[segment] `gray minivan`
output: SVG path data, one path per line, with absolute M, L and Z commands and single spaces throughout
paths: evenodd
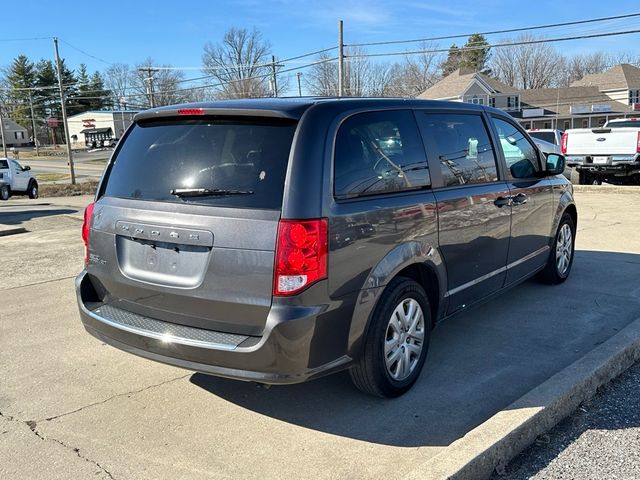
M 75 280 L 81 317 L 87 331 L 110 345 L 153 360 L 219 376 L 271 384 L 296 383 L 348 368 L 356 387 L 375 395 L 393 398 L 407 391 L 418 378 L 427 354 L 431 329 L 443 320 L 536 274 L 551 285 L 563 282 L 572 268 L 577 219 L 571 184 L 562 176 L 564 157 L 542 154 L 524 131 L 508 114 L 496 109 L 471 104 L 403 99 L 300 98 L 239 100 L 165 107 L 141 112 L 117 146 L 101 180 L 94 202 L 87 207 L 82 234 L 86 246 L 85 269 Z

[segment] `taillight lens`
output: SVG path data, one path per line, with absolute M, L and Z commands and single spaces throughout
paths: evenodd
M 566 132 L 562 134 L 561 143 L 561 152 L 562 154 L 566 154 L 567 150 L 568 134 Z
M 286 296 L 295 295 L 319 280 L 326 278 L 327 274 L 328 219 L 317 219 L 315 220 L 280 220 L 278 228 L 273 292 L 274 296 Z
M 640 153 L 640 130 L 637 135 L 637 142 L 636 153 Z
M 82 229 L 82 239 L 84 243 L 84 261 L 86 267 L 89 262 L 88 246 L 89 242 L 91 223 L 93 217 L 94 203 L 88 204 L 84 212 L 84 217 Z

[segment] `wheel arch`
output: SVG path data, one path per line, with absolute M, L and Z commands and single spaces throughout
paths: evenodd
M 359 356 L 363 342 L 369 330 L 374 312 L 388 284 L 395 278 L 404 277 L 414 280 L 423 287 L 429 298 L 432 328 L 442 316 L 445 307 L 446 273 L 444 263 L 438 250 L 434 247 L 417 241 L 413 241 L 397 246 L 382 259 L 372 270 L 357 297 L 351 323 L 349 337 L 349 351 L 352 358 Z

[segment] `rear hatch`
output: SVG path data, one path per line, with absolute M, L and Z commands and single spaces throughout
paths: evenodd
M 639 128 L 601 128 L 599 129 L 577 129 L 567 131 L 567 144 L 566 155 L 634 155 L 637 150 L 638 136 Z
M 105 174 L 95 206 L 89 246 L 88 276 L 105 302 L 117 308 L 164 321 L 231 333 L 258 335 L 262 332 L 271 304 L 275 245 L 289 155 L 296 125 L 293 120 L 265 117 L 177 116 L 165 118 L 141 120 L 135 124 L 120 144 Z

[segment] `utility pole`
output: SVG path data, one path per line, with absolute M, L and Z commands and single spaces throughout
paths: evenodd
M 69 168 L 70 168 L 71 182 L 75 186 L 76 181 L 73 158 L 72 156 L 70 135 L 66 113 L 65 96 L 62 81 L 61 63 L 58 48 L 58 41 L 57 37 L 54 37 L 54 43 L 55 57 L 57 69 L 57 73 L 61 104 L 61 109 L 66 140 L 67 152 Z
M 29 100 L 31 116 L 32 123 L 33 137 L 34 144 L 35 146 L 36 156 L 39 156 L 39 148 L 36 129 L 36 125 L 33 105 L 32 96 L 32 92 L 33 91 L 29 90 Z
M 284 65 L 278 64 L 276 63 L 276 59 L 274 55 L 272 55 L 272 64 L 271 62 L 272 70 L 272 85 L 273 93 L 274 97 L 278 97 L 277 72 L 277 67 L 280 67 Z
M 146 72 L 148 76 L 144 80 L 147 86 L 147 94 L 149 101 L 150 108 L 154 108 L 155 104 L 153 80 L 153 74 L 159 71 L 158 69 L 155 69 L 150 66 L 148 67 L 138 68 L 139 71 Z
M 2 137 L 3 157 L 7 158 L 7 153 L 6 142 L 4 126 L 4 118 L 2 112 L 2 106 L 0 103 L 0 134 Z
M 344 95 L 344 56 L 343 52 L 344 48 L 343 35 L 343 21 L 339 19 L 338 30 L 338 96 L 341 97 Z
M 301 80 L 302 72 L 298 72 L 296 73 L 298 86 L 299 96 L 303 96 L 301 94 Z

